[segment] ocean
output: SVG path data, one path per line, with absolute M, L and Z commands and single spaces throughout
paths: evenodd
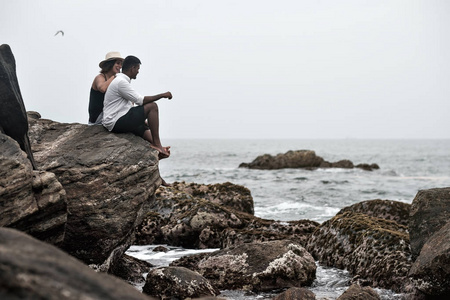
M 321 223 L 333 217 L 340 209 L 358 202 L 374 199 L 393 200 L 411 203 L 418 191 L 424 189 L 450 186 L 450 140 L 371 140 L 349 139 L 327 140 L 163 140 L 164 145 L 171 145 L 171 157 L 160 161 L 160 174 L 168 182 L 181 181 L 208 184 L 229 182 L 245 186 L 251 191 L 254 203 L 256 217 L 284 221 L 307 219 Z M 333 162 L 345 159 L 351 160 L 355 165 L 361 163 L 377 163 L 381 169 L 370 171 L 360 169 L 321 169 L 313 170 L 293 169 L 271 170 L 254 170 L 238 167 L 240 163 L 253 161 L 257 156 L 265 154 L 276 155 L 291 150 L 312 150 L 327 161 Z M 336 299 L 348 286 L 349 274 L 344 270 L 323 267 L 319 265 L 317 279 L 312 288 L 318 299 Z M 171 251 L 165 254 L 151 252 L 155 245 L 133 246 L 128 250 L 128 254 L 148 261 L 157 266 L 168 265 L 173 259 L 201 251 L 170 246 Z M 272 298 L 272 294 L 248 295 L 233 291 L 223 291 L 222 296 L 231 299 L 259 299 Z M 378 290 L 383 299 L 394 299 L 400 297 L 387 290 Z

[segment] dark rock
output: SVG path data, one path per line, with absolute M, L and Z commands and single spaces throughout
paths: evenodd
M 290 239 L 302 244 L 319 224 L 315 222 L 306 220 L 280 223 L 272 220 L 264 220 L 243 212 L 235 210 L 233 208 L 213 203 L 202 198 L 195 197 L 185 192 L 177 190 L 172 187 L 166 188 L 161 187 L 157 192 L 155 201 L 151 202 L 150 207 L 154 212 L 147 215 L 146 219 L 138 226 L 136 237 L 136 244 L 147 244 L 152 243 L 167 244 L 189 248 L 221 248 L 253 241 L 263 241 Z
M 416 288 L 427 295 L 433 296 L 448 297 L 445 299 L 450 299 L 450 222 L 447 222 L 442 228 L 431 236 L 423 246 L 419 256 L 412 266 L 409 273 Z
M 114 275 L 136 285 L 145 283 L 145 279 L 143 274 L 148 273 L 153 266 L 151 263 L 137 259 L 125 254 L 120 257 L 120 259 L 117 263 L 112 266 L 114 267 L 110 270 L 110 274 Z
M 151 299 L 123 281 L 107 274 L 97 273 L 79 261 L 53 246 L 42 242 L 14 229 L 0 228 L 0 299 L 40 299 L 63 300 L 96 299 L 112 300 L 133 299 Z
M 368 287 L 362 287 L 356 284 L 352 284 L 337 300 L 379 300 L 380 298 L 379 296 L 372 288 Z
M 0 226 L 4 226 L 18 229 L 27 233 L 39 239 L 55 245 L 60 245 L 63 241 L 67 217 L 66 200 L 66 195 L 65 191 L 53 173 L 33 170 L 31 163 L 24 153 L 20 148 L 17 142 L 5 135 L 0 133 L 0 212 L 1 216 L 0 221 Z
M 363 201 L 342 209 L 337 213 L 340 214 L 350 211 L 363 214 L 374 217 L 394 221 L 404 226 L 408 226 L 409 220 L 409 213 L 411 205 L 409 204 L 397 201 L 375 199 L 377 200 L 371 200 Z
M 405 227 L 395 222 L 369 216 L 353 212 L 345 212 L 320 225 L 312 235 L 307 245 L 307 250 L 322 264 L 348 270 L 352 275 L 356 276 L 366 283 L 374 287 L 380 287 L 402 292 L 411 291 L 407 276 L 411 264 L 409 244 L 409 238 Z
M 409 228 L 411 244 L 411 250 L 413 259 L 415 260 L 421 251 L 422 247 L 431 236 L 446 224 L 450 217 L 450 187 L 438 188 L 419 191 L 413 200 L 410 211 L 410 215 Z
M 251 214 L 254 214 L 254 205 L 250 190 L 245 187 L 228 182 L 220 184 L 213 184 L 207 185 L 203 184 L 179 182 L 173 182 L 172 188 L 181 192 L 187 193 L 195 197 L 204 199 L 216 204 L 228 206 L 233 208 L 236 210 Z
M 292 151 L 292 150 L 282 154 L 278 154 L 274 156 L 267 154 L 259 156 L 250 163 L 241 163 L 239 167 L 254 169 L 263 169 L 270 170 L 274 169 L 293 168 L 315 169 L 320 168 L 355 168 L 354 164 L 349 160 L 341 160 L 337 162 L 330 162 L 326 161 L 321 157 L 316 155 L 314 151 L 308 150 L 302 150 Z M 380 168 L 377 164 L 359 164 L 355 167 L 370 171 Z
M 162 246 L 158 246 L 154 248 L 153 251 L 154 252 L 167 252 L 170 250 L 166 247 Z
M 299 299 L 304 300 L 316 300 L 315 294 L 307 289 L 305 288 L 291 287 L 293 288 L 290 288 L 286 291 L 274 297 L 273 300 L 295 300 Z
M 71 254 L 89 264 L 103 264 L 108 258 L 110 263 L 121 255 L 116 251 L 125 251 L 134 239 L 134 228 L 141 223 L 148 209 L 148 200 L 152 198 L 156 189 L 161 183 L 158 168 L 157 151 L 150 148 L 146 141 L 132 134 L 112 134 L 101 126 L 91 126 L 79 124 L 69 124 L 54 122 L 50 120 L 30 118 L 30 138 L 35 159 L 42 169 L 53 172 L 66 191 L 68 214 L 65 237 L 62 247 Z
M 36 165 L 32 153 L 28 136 L 28 124 L 26 111 L 17 79 L 15 59 L 10 47 L 6 44 L 0 45 L 0 107 L 0 133 L 3 133 L 9 136 L 19 143 L 20 147 L 26 154 L 32 165 L 33 169 L 36 169 Z
M 216 286 L 220 289 L 245 289 L 255 291 L 267 291 L 285 288 L 306 286 L 311 284 L 315 278 L 316 266 L 313 258 L 303 247 L 288 240 L 257 243 L 253 243 L 245 244 L 217 251 L 203 258 L 197 265 L 195 270 L 211 281 Z
M 153 269 L 148 273 L 145 286 L 144 284 L 143 292 L 151 296 L 159 297 L 161 299 L 183 299 L 196 297 L 213 296 L 218 295 L 220 292 L 206 279 L 199 274 L 184 267 L 163 267 L 159 268 Z

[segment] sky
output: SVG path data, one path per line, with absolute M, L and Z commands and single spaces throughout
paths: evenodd
M 450 139 L 450 1 L 444 0 L 310 0 L 256 0 L 221 1 L 201 0 L 107 0 L 0 0 L 0 44 L 9 44 L 16 59 L 17 75 L 25 106 L 28 111 L 38 111 L 44 118 L 67 123 L 87 123 L 89 92 L 93 79 L 99 72 L 98 64 L 108 51 L 119 51 L 123 56 L 136 55 L 142 62 L 139 75 L 131 84 L 142 96 L 171 91 L 174 99 L 159 101 L 161 139 L 273 139 Z M 54 34 L 59 30 L 64 30 L 64 36 Z

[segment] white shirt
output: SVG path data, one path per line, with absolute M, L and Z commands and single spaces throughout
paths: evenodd
M 134 103 L 138 105 L 142 105 L 144 97 L 135 91 L 131 86 L 131 79 L 126 75 L 122 73 L 118 73 L 115 78 L 108 87 L 108 88 L 105 94 L 103 112 L 103 125 L 111 132 L 117 120 L 128 112 L 130 108 L 132 108 Z

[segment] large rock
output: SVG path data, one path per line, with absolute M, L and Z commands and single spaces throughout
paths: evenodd
M 15 60 L 10 47 L 6 44 L 0 45 L 0 107 L 0 133 L 3 133 L 11 137 L 19 143 L 21 149 L 25 151 L 34 169 L 36 169 L 36 165 L 32 153 L 28 136 L 28 124 L 26 111 L 20 90 L 17 78 Z
M 409 220 L 409 214 L 411 205 L 409 204 L 397 201 L 375 199 L 377 200 L 370 200 L 359 202 L 350 206 L 341 209 L 338 213 L 339 214 L 349 211 L 360 213 L 370 216 L 384 219 L 394 221 L 404 226 L 408 226 Z
M 276 241 L 244 244 L 220 250 L 205 256 L 195 264 L 193 260 L 187 260 L 189 266 L 209 280 L 220 289 L 243 289 L 257 291 L 267 291 L 292 287 L 309 286 L 315 278 L 316 266 L 313 257 L 301 246 L 288 240 L 283 241 Z
M 435 296 L 439 296 L 444 299 L 450 299 L 450 222 L 447 222 L 441 229 L 432 235 L 422 247 L 420 254 L 412 266 L 409 273 L 416 288 L 427 295 Z
M 380 287 L 402 292 L 408 292 L 412 289 L 408 282 L 407 274 L 411 265 L 409 242 L 409 237 L 405 226 L 400 225 L 393 221 L 372 217 L 359 213 L 349 211 L 338 215 L 320 225 L 312 235 L 307 245 L 308 251 L 322 264 L 348 270 L 358 281 L 376 287 Z
M 379 300 L 380 298 L 379 296 L 372 288 L 368 287 L 362 287 L 356 284 L 352 284 L 337 300 Z
M 250 214 L 240 211 L 228 206 L 215 203 L 204 199 L 209 199 L 208 193 L 202 194 L 200 198 L 187 193 L 188 189 L 180 191 L 173 187 L 163 188 L 157 190 L 155 201 L 151 203 L 152 213 L 149 213 L 138 229 L 136 243 L 141 244 L 161 243 L 190 248 L 223 248 L 248 242 L 290 239 L 299 243 L 303 244 L 309 236 L 319 224 L 312 221 L 304 220 L 280 223 L 276 221 L 260 219 Z M 243 190 L 233 188 L 234 191 Z M 213 190 L 213 196 L 217 192 Z M 243 197 L 233 196 L 241 199 Z
M 0 299 L 38 299 L 61 300 L 97 299 L 106 300 L 132 299 L 139 300 L 152 299 L 142 294 L 130 285 L 121 280 L 106 274 L 97 273 L 82 263 L 55 247 L 32 238 L 23 233 L 13 229 L 0 228 Z
M 12 227 L 23 231 L 33 236 L 42 240 L 59 246 L 63 241 L 67 216 L 65 191 L 53 173 L 49 172 L 33 170 L 30 162 L 25 153 L 21 149 L 16 141 L 0 132 L 0 226 Z
M 411 250 L 413 259 L 417 258 L 423 246 L 426 242 L 434 233 L 438 231 L 447 223 L 450 218 L 450 187 L 444 188 L 437 188 L 419 191 L 415 197 L 411 205 L 409 226 L 411 245 Z
M 143 292 L 149 295 L 157 297 L 160 299 L 184 299 L 218 295 L 220 293 L 218 289 L 213 286 L 210 282 L 198 273 L 183 267 L 163 267 L 161 268 L 152 269 L 147 276 L 146 282 L 143 288 Z
M 147 205 L 161 181 L 158 168 L 157 151 L 150 148 L 146 141 L 132 134 L 112 134 L 101 126 L 90 126 L 79 124 L 70 124 L 54 122 L 50 120 L 39 119 L 39 114 L 30 114 L 30 138 L 35 159 L 42 169 L 53 172 L 66 191 L 68 215 L 63 248 L 71 254 L 87 263 L 94 264 L 102 264 L 116 250 L 113 257 L 118 257 L 126 250 L 133 240 L 134 228 L 141 223 L 147 210 Z
M 273 169 L 294 168 L 316 169 L 317 168 L 353 168 L 355 167 L 370 171 L 374 169 L 379 169 L 378 164 L 359 164 L 355 166 L 350 160 L 343 160 L 336 162 L 330 162 L 326 161 L 321 157 L 316 155 L 314 151 L 308 150 L 300 150 L 292 151 L 292 150 L 283 154 L 281 153 L 274 156 L 267 154 L 259 156 L 250 163 L 241 163 L 239 167 L 254 169 L 265 169 L 269 170 Z
M 316 300 L 315 294 L 307 289 L 305 288 L 292 287 L 280 294 L 274 297 L 273 300 L 295 300 L 299 299 L 304 300 Z

